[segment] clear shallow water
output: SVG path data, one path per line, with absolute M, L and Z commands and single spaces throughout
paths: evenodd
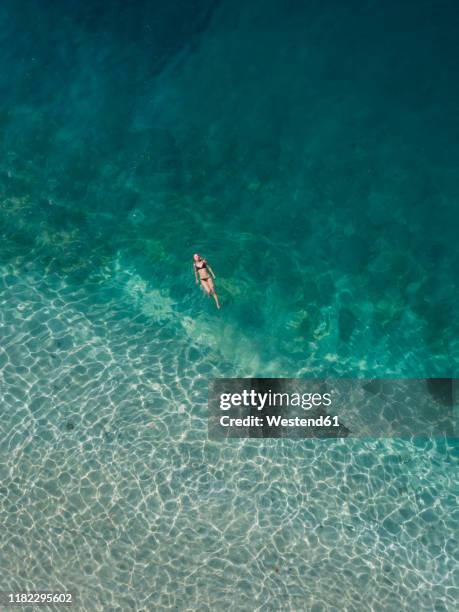
M 2 4 L 0 213 L 1 387 L 3 396 L 0 441 L 1 589 L 73 588 L 80 594 L 80 609 L 317 609 L 452 610 L 457 596 L 456 508 L 457 448 L 453 442 L 350 441 L 299 444 L 288 440 L 207 442 L 206 383 L 210 376 L 449 376 L 457 371 L 458 341 L 455 297 L 458 178 L 457 51 L 458 15 L 453 2 L 393 3 L 258 3 L 200 3 L 198 11 L 178 2 L 160 10 L 141 3 L 126 10 L 120 3 Z M 218 314 L 193 285 L 189 255 L 198 249 L 215 268 L 223 309 Z

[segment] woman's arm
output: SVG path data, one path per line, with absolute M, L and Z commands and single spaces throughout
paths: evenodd
M 196 266 L 197 265 L 193 264 L 193 268 L 195 276 L 196 284 L 200 283 L 199 282 L 198 275 L 197 271 Z
M 209 266 L 211 265 L 207 265 L 207 268 L 211 274 L 214 279 L 215 279 L 215 275 L 211 267 Z

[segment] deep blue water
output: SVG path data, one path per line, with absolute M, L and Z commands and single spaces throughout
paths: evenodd
M 453 610 L 456 597 L 457 449 L 454 441 L 411 442 L 396 440 L 299 443 L 287 440 L 208 442 L 206 424 L 207 379 L 212 376 L 438 376 L 456 375 L 459 351 L 457 302 L 459 169 L 459 9 L 455 1 L 286 0 L 126 2 L 4 0 L 0 8 L 0 388 L 2 392 L 0 446 L 0 589 L 72 589 L 80 595 L 80 609 L 319 610 Z M 221 312 L 194 286 L 190 255 L 201 251 L 216 271 Z

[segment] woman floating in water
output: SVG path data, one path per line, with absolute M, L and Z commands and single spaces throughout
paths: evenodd
M 205 259 L 204 259 L 198 254 L 194 254 L 193 257 L 195 278 L 197 285 L 200 281 L 202 287 L 207 294 L 208 295 L 213 295 L 217 308 L 220 309 L 220 306 L 217 294 L 216 295 L 213 279 L 215 279 L 215 275 L 212 269 Z

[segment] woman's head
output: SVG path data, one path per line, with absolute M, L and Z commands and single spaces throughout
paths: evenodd
M 202 258 L 199 254 L 195 253 L 193 256 L 193 260 L 196 261 L 200 261 Z

